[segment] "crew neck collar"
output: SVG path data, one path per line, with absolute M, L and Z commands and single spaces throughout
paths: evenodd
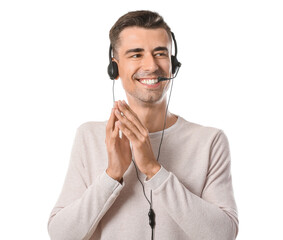
M 175 115 L 177 116 L 177 120 L 173 125 L 168 128 L 164 129 L 164 134 L 166 134 L 170 133 L 174 131 L 180 126 L 181 122 L 182 121 L 180 116 L 176 114 Z M 152 138 L 153 138 L 157 137 L 161 135 L 163 130 L 155 132 L 153 132 L 149 133 L 149 137 Z

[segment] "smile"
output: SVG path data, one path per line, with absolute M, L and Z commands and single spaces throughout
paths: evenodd
M 158 81 L 157 79 L 139 79 L 140 82 L 148 85 L 153 85 L 159 82 Z
M 154 88 L 158 87 L 161 83 L 157 81 L 159 80 L 157 78 L 153 78 L 151 79 L 137 79 L 139 82 L 145 86 L 149 87 L 150 88 Z

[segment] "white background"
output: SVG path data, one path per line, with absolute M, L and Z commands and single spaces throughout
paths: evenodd
M 0 239 L 48 239 L 47 226 L 49 215 L 60 193 L 66 172 L 76 129 L 79 125 L 87 121 L 103 121 L 108 120 L 112 106 L 112 83 L 107 76 L 106 69 L 108 64 L 109 30 L 116 20 L 128 11 L 145 9 L 159 12 L 165 19 L 176 36 L 179 49 L 178 59 L 183 63 L 178 76 L 174 81 L 169 110 L 192 122 L 223 129 L 229 140 L 232 159 L 232 173 L 235 196 L 239 211 L 240 231 L 237 239 L 282 239 L 282 173 L 281 169 L 283 158 L 282 150 L 283 122 L 282 112 L 283 48 L 283 14 L 282 1 L 164 1 L 64 1 L 60 0 L 38 1 L 25 1 L 1 0 L 0 5 L 0 102 L 1 106 L 0 142 L 1 166 L 0 171 L 1 197 L 0 212 L 1 226 Z M 119 83 L 115 85 L 115 99 L 125 99 L 122 87 Z

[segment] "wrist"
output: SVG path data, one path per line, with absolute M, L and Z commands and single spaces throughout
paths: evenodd
M 106 172 L 108 175 L 109 176 L 113 179 L 121 183 L 122 183 L 123 179 L 123 175 L 116 173 L 115 174 L 112 170 L 111 172 L 111 169 L 107 168 L 106 171 Z
M 147 175 L 147 180 L 151 179 L 161 168 L 161 166 L 158 162 L 156 163 L 149 168 L 145 173 L 146 177 Z

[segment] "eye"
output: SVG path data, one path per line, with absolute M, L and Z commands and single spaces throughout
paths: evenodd
M 160 53 L 156 53 L 155 56 L 158 57 L 166 57 L 167 55 L 167 53 L 163 52 L 158 52 Z
M 135 54 L 130 57 L 132 58 L 137 58 L 141 57 L 141 54 Z

